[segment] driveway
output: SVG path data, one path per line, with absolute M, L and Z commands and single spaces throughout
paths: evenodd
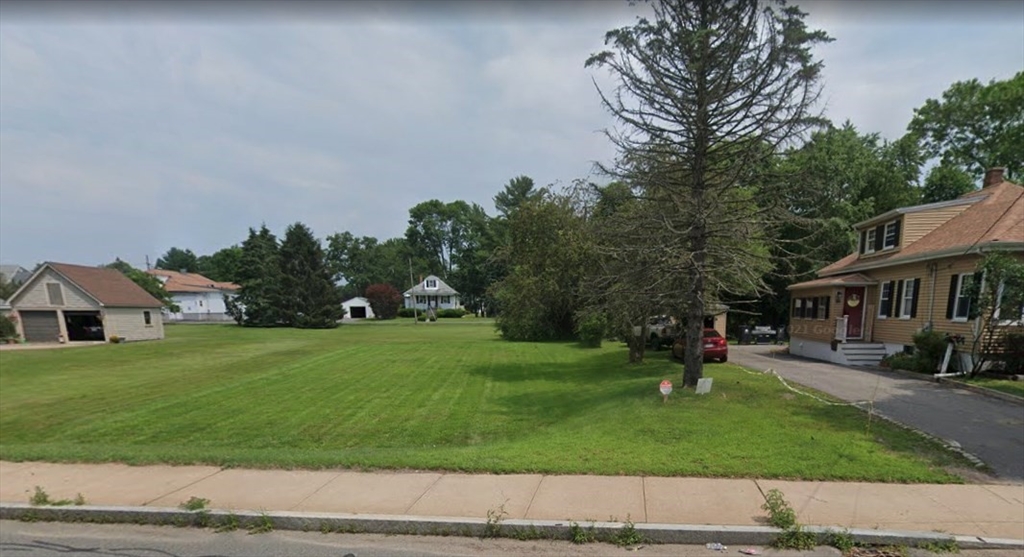
M 782 377 L 847 401 L 873 400 L 875 409 L 885 416 L 940 438 L 959 443 L 963 449 L 979 457 L 990 466 L 1001 479 L 1024 483 L 1024 406 L 983 396 L 969 391 L 944 386 L 924 379 L 908 378 L 894 373 L 849 367 L 786 355 L 774 355 L 770 351 L 780 347 L 765 345 L 730 346 L 730 361 L 748 368 L 763 371 L 771 368 Z

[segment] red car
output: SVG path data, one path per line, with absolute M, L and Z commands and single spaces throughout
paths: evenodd
M 705 328 L 703 332 L 703 354 L 705 360 L 717 360 L 724 363 L 728 361 L 728 345 L 726 339 L 720 335 L 716 329 Z M 685 347 L 685 337 L 680 336 L 674 343 L 672 347 L 673 356 L 678 359 L 683 359 Z

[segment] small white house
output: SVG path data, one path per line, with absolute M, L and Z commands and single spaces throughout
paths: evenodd
M 163 283 L 164 288 L 171 296 L 175 304 L 179 306 L 179 311 L 174 313 L 165 310 L 164 317 L 169 321 L 232 321 L 231 317 L 227 312 L 225 297 L 232 298 L 237 295 L 238 285 L 228 282 L 214 281 L 198 273 L 190 272 L 182 272 L 160 269 L 153 269 L 146 272 L 156 277 Z
M 344 320 L 357 319 L 372 319 L 375 317 L 371 306 L 369 300 L 364 297 L 355 297 L 343 302 L 342 306 L 345 310 Z
M 430 309 L 436 310 L 443 309 L 454 309 L 462 307 L 459 297 L 459 293 L 435 275 L 429 275 L 421 283 L 403 293 L 404 301 L 404 307 L 409 308 L 415 307 L 420 310 L 426 311 Z

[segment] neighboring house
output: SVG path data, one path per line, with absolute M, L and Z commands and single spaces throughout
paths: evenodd
M 103 341 L 115 336 L 127 341 L 163 339 L 164 335 L 163 323 L 159 316 L 162 303 L 116 269 L 46 262 L 14 293 L 9 302 L 17 319 L 18 332 L 27 342 Z
M 970 299 L 965 294 L 979 260 L 990 251 L 1006 251 L 1024 259 L 1024 188 L 1004 180 L 1002 168 L 987 171 L 982 189 L 949 201 L 896 209 L 857 224 L 858 251 L 821 269 L 816 280 L 791 285 L 790 353 L 850 365 L 875 365 L 886 355 L 899 352 L 913 345 L 913 335 L 925 328 L 973 339 L 975 323 L 968 321 Z
M 170 294 L 175 304 L 179 306 L 179 311 L 173 313 L 165 309 L 164 316 L 168 321 L 232 321 L 232 317 L 227 314 L 225 297 L 232 298 L 237 295 L 238 285 L 228 282 L 217 282 L 197 273 L 182 272 L 159 269 L 153 269 L 146 271 L 163 282 L 164 289 Z
M 343 302 L 342 306 L 345 310 L 345 314 L 344 319 L 359 319 L 374 318 L 374 314 L 371 307 L 369 300 L 364 297 L 355 297 Z
M 404 307 L 409 308 L 415 307 L 420 310 L 456 309 L 462 307 L 459 298 L 459 293 L 434 275 L 430 275 L 414 287 L 404 292 Z
M 18 265 L 11 265 L 5 264 L 0 266 L 0 274 L 5 282 L 12 282 L 20 284 L 25 282 L 32 274 L 32 272 Z

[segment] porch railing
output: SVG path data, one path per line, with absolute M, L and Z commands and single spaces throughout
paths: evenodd
M 834 340 L 846 342 L 847 336 L 848 316 L 842 316 L 836 318 L 835 330 Z

